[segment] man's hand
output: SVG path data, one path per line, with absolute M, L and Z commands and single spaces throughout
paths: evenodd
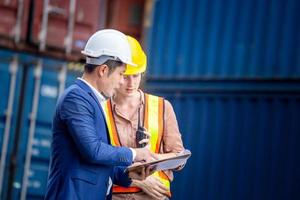
M 154 173 L 155 172 L 155 168 L 151 167 L 152 166 L 148 166 L 146 167 L 142 167 L 136 170 L 132 171 L 129 172 L 128 175 L 131 179 L 141 180 L 145 180 L 146 178 L 147 177 Z
M 134 160 L 134 162 L 144 162 L 142 161 L 146 162 L 153 161 L 158 159 L 158 156 L 154 153 L 153 153 L 149 150 L 149 146 L 147 145 L 146 147 L 142 148 L 137 148 L 133 149 L 136 151 L 136 156 Z
M 147 194 L 153 198 L 156 199 L 165 199 L 169 191 L 168 190 L 160 181 L 160 180 L 155 177 L 151 176 L 149 176 L 143 181 L 133 180 L 132 185 L 132 186 L 136 186 L 140 188 Z

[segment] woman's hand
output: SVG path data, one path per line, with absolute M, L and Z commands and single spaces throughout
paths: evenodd
M 147 194 L 153 198 L 159 200 L 164 199 L 168 196 L 165 195 L 170 191 L 160 182 L 160 180 L 153 176 L 149 176 L 143 181 L 141 181 L 133 180 L 132 186 L 136 186 L 140 188 Z

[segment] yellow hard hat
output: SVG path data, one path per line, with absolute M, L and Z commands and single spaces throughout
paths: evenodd
M 139 42 L 134 38 L 130 36 L 127 36 L 128 41 L 131 49 L 132 61 L 133 63 L 137 65 L 138 66 L 133 66 L 129 64 L 126 65 L 126 70 L 124 74 L 125 75 L 132 75 L 142 73 L 146 71 L 147 62 L 147 58 Z

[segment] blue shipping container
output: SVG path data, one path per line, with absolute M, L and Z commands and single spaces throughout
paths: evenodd
M 17 109 L 19 105 L 19 100 L 20 96 L 18 95 L 20 90 L 20 79 L 22 72 L 22 68 L 19 67 L 18 61 L 18 57 L 14 54 L 6 52 L 1 52 L 0 63 L 0 82 L 1 80 L 0 94 L 2 98 L 0 102 L 0 114 L 1 118 L 0 123 L 0 150 L 1 154 L 0 165 L 0 194 L 4 192 L 8 189 L 8 172 L 10 164 L 10 156 L 14 145 L 13 140 L 15 135 L 16 127 L 16 123 L 18 115 L 17 113 Z
M 214 78 L 258 78 L 287 77 L 296 78 L 300 78 L 300 1 L 296 0 L 231 0 L 227 1 L 211 0 L 190 0 L 184 2 L 180 0 L 160 0 L 154 1 L 152 22 L 150 27 L 147 30 L 147 42 L 149 62 L 149 75 L 157 77 L 192 77 L 197 78 L 201 77 Z
M 229 87 L 225 83 L 222 87 L 210 82 L 210 87 L 199 87 L 197 93 L 191 93 L 191 89 L 185 88 L 175 90 L 168 88 L 164 82 L 159 86 L 155 81 L 148 84 L 148 91 L 165 97 L 173 104 L 182 135 L 185 147 L 192 151 L 192 156 L 183 170 L 174 174 L 175 178 L 172 184 L 173 199 L 180 200 L 184 199 L 227 200 L 266 199 L 279 200 L 295 200 L 300 198 L 299 190 L 300 186 L 300 159 L 298 155 L 300 151 L 300 126 L 299 122 L 300 116 L 300 81 L 297 82 L 297 87 L 292 91 L 274 87 L 272 91 L 262 87 L 252 87 L 247 84 L 243 86 Z
M 43 199 L 46 187 L 50 153 L 51 133 L 52 119 L 57 99 L 59 95 L 63 90 L 65 86 L 70 84 L 76 78 L 77 74 L 68 72 L 68 64 L 64 62 L 56 60 L 2 50 L 0 51 L 1 63 L 1 86 L 1 93 L 3 97 L 8 97 L 9 92 L 13 93 L 16 100 L 12 102 L 13 111 L 12 112 L 12 119 L 10 123 L 9 137 L 7 140 L 10 145 L 5 152 L 7 159 L 5 165 L 3 181 L 4 186 L 1 193 L 3 199 Z M 1 122 L 1 141 L 3 140 L 4 126 L 8 119 L 3 116 Z M 1 110 L 3 110 L 3 114 L 8 104 L 8 98 L 1 102 Z M 9 73 L 10 66 L 15 66 L 16 76 L 14 80 L 11 72 Z M 15 83 L 15 90 L 11 90 L 11 83 L 13 79 Z M 4 143 L 2 143 L 2 149 L 4 149 Z
M 146 86 L 149 91 L 166 97 L 173 103 L 186 147 L 191 149 L 193 154 L 183 171 L 176 173 L 172 187 L 173 195 L 172 199 L 201 199 L 210 200 L 231 199 L 235 200 L 246 199 L 300 199 L 298 192 L 300 185 L 300 173 L 299 144 L 300 82 L 300 2 L 296 0 L 269 0 L 265 1 L 253 0 L 240 1 L 236 0 L 223 1 L 213 0 L 193 0 L 186 2 L 177 0 L 154 1 L 152 22 L 147 31 L 148 72 L 150 77 Z

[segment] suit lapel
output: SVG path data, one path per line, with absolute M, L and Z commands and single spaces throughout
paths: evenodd
M 85 83 L 79 79 L 78 78 L 75 82 L 75 84 L 76 84 L 89 94 L 96 102 L 96 103 L 98 106 L 104 119 L 105 119 L 105 115 L 102 107 L 98 99 L 90 87 L 91 86 L 89 86 Z
M 76 84 L 89 94 L 94 100 L 98 106 L 98 109 L 99 107 L 101 113 L 104 120 L 104 124 L 105 124 L 107 140 L 110 145 L 109 134 L 108 129 L 106 121 L 106 117 L 102 107 L 98 99 L 90 87 L 91 86 L 89 86 L 85 83 L 79 79 L 78 78 L 75 82 L 75 84 Z

